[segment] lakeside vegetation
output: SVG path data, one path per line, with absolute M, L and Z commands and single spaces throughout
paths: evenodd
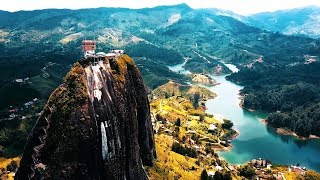
M 207 56 L 198 54 L 195 53 L 195 56 L 187 61 L 184 67 L 188 70 L 195 73 L 200 73 L 213 74 L 217 75 L 228 74 L 232 72 L 222 63 L 218 61 L 216 60 L 218 59 L 213 59 Z
M 320 174 L 313 171 L 305 171 L 306 174 L 302 174 L 303 171 L 297 170 L 289 171 L 287 166 L 272 164 L 266 160 L 271 166 L 266 165 L 261 166 L 256 163 L 249 162 L 239 166 L 230 165 L 225 161 L 219 158 L 217 151 L 225 151 L 230 149 L 232 145 L 228 144 L 228 140 L 233 139 L 236 132 L 232 130 L 233 123 L 229 120 L 217 120 L 214 116 L 205 113 L 204 101 L 209 99 L 206 97 L 214 98 L 215 94 L 206 89 L 191 85 L 184 85 L 174 82 L 170 82 L 157 88 L 151 92 L 150 97 L 151 101 L 150 105 L 153 118 L 157 156 L 154 167 L 146 167 L 150 179 L 203 179 L 207 180 L 212 179 L 241 179 L 264 178 L 271 179 L 284 177 L 288 179 L 296 179 L 303 180 L 318 177 Z M 199 106 L 195 108 L 192 93 L 199 93 Z M 210 124 L 215 124 L 217 129 L 213 131 L 209 130 Z M 201 94 L 207 94 L 202 97 Z M 226 142 L 227 144 L 221 143 Z
M 309 137 L 310 134 L 320 136 L 320 103 L 320 97 L 319 93 L 320 87 L 320 70 L 319 72 L 320 65 L 319 61 L 311 64 L 304 64 L 300 65 L 275 68 L 266 68 L 261 65 L 250 69 L 248 68 L 243 68 L 240 72 L 230 75 L 228 79 L 246 86 L 240 93 L 243 97 L 243 107 L 255 110 L 263 110 L 273 112 L 266 118 L 269 124 L 277 128 L 286 128 L 304 137 Z

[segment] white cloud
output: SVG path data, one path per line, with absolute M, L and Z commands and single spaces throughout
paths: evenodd
M 138 8 L 151 7 L 159 5 L 170 5 L 182 3 L 186 3 L 193 8 L 216 8 L 234 11 L 234 12 L 245 15 L 259 12 L 272 11 L 284 9 L 288 9 L 312 5 L 320 6 L 320 0 L 200 0 L 134 0 L 10 0 L 5 3 L 1 3 L 0 9 L 5 10 L 11 11 L 26 10 L 43 9 L 52 8 L 62 8 L 77 9 L 84 8 L 107 7 L 121 7 Z

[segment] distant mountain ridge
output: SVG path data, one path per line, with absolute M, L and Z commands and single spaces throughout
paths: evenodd
M 270 31 L 282 33 L 288 35 L 300 35 L 315 38 L 319 38 L 320 34 L 319 26 L 320 18 L 320 7 L 316 6 L 309 6 L 300 8 L 284 10 L 280 10 L 273 12 L 264 12 L 246 16 L 237 14 L 231 11 L 213 8 L 203 9 L 193 9 L 185 3 L 181 3 L 183 4 L 158 6 L 151 8 L 136 9 L 124 8 L 108 8 L 110 7 L 92 8 L 75 10 L 65 9 L 49 9 L 29 11 L 25 11 L 9 12 L 0 10 L 1 19 L 0 20 L 0 28 L 16 25 L 23 24 L 26 22 L 38 21 L 40 19 L 32 19 L 35 17 L 41 16 L 44 18 L 54 18 L 62 15 L 67 16 L 71 15 L 77 11 L 81 11 L 86 13 L 95 12 L 105 13 L 120 12 L 124 12 L 128 11 L 140 13 L 148 13 L 148 11 L 161 11 L 171 9 L 179 10 L 183 12 L 197 11 L 210 13 L 216 15 L 220 15 L 232 17 L 249 25 Z M 45 14 L 41 13 L 44 11 L 49 12 Z
M 109 52 L 112 48 L 123 49 L 132 57 L 150 91 L 170 81 L 185 83 L 190 77 L 172 71 L 167 67 L 185 62 L 184 67 L 192 72 L 210 74 L 217 72 L 217 74 L 230 74 L 231 72 L 222 62 L 234 64 L 240 69 L 239 73 L 230 78 L 237 82 L 260 79 L 266 75 L 265 82 L 251 88 L 250 83 L 244 84 L 250 88 L 253 99 L 263 100 L 253 92 L 264 92 L 259 89 L 268 90 L 269 85 L 274 79 L 278 80 L 274 86 L 281 87 L 283 78 L 274 77 L 273 70 L 283 71 L 291 67 L 304 68 L 319 60 L 320 54 L 320 40 L 304 36 L 291 36 L 259 28 L 242 17 L 227 11 L 222 11 L 214 9 L 193 9 L 184 4 L 173 6 L 163 6 L 152 8 L 139 9 L 111 8 L 81 9 L 80 10 L 56 9 L 30 11 L 8 12 L 1 11 L 0 28 L 0 110 L 7 113 L 11 109 L 20 109 L 27 102 L 35 98 L 43 100 L 47 99 L 52 91 L 59 85 L 70 66 L 75 60 L 82 58 L 81 41 L 85 39 L 95 39 L 97 43 L 97 51 Z M 24 123 L 20 121 L 25 112 L 18 112 L 16 117 L 9 122 L 15 122 L 14 126 L 10 126 L 8 131 L 5 126 L 0 126 L 0 132 L 8 132 L 5 136 L 9 140 L 0 142 L 6 154 L 13 147 L 19 147 L 23 146 L 28 128 L 18 135 L 22 131 L 17 131 L 18 127 Z M 25 173 L 29 174 L 32 152 L 27 155 L 29 159 L 23 161 Z M 37 135 L 35 144 L 31 143 L 29 150 L 39 145 Z M 41 123 L 46 123 L 46 116 L 51 114 L 47 112 L 41 118 Z M 16 155 L 22 152 L 22 148 L 16 148 Z M 57 158 L 64 153 L 57 151 Z M 289 75 L 293 72 L 297 75 L 297 71 L 288 71 Z M 26 82 L 20 83 L 16 81 L 21 79 Z M 139 162 L 138 172 L 142 172 Z M 39 110 L 33 117 L 38 117 Z M 297 83 L 295 78 L 292 83 Z M 54 165 L 55 161 L 49 161 Z M 55 173 L 60 169 L 54 169 Z M 26 119 L 28 123 L 33 122 Z
M 272 12 L 267 12 L 255 14 L 244 18 L 244 19 L 248 24 L 264 29 L 271 31 L 278 32 L 289 35 L 301 35 L 310 37 L 315 38 L 320 38 L 320 7 L 314 6 L 310 6 L 308 7 L 299 8 L 295 9 L 283 10 Z
M 79 59 L 82 55 L 80 44 L 83 39 L 94 39 L 98 42 L 97 51 L 108 51 L 112 48 L 123 48 L 133 57 L 141 71 L 148 88 L 153 89 L 171 80 L 184 81 L 187 77 L 170 71 L 166 66 L 182 63 L 185 59 L 189 59 L 185 67 L 194 72 L 212 73 L 222 66 L 222 73 L 232 73 L 220 61 L 228 62 L 242 66 L 254 64 L 260 57 L 267 66 L 286 65 L 292 63 L 304 63 L 306 54 L 317 56 L 319 51 L 319 41 L 305 37 L 293 37 L 263 30 L 240 21 L 242 17 L 231 12 L 215 9 L 193 9 L 185 4 L 181 4 L 173 6 L 161 6 L 153 8 L 138 9 L 118 8 L 103 8 L 74 10 L 62 9 L 56 9 L 10 12 L 0 11 L 4 18 L 0 19 L 0 70 L 0 92 L 8 92 L 16 78 L 30 78 L 26 86 L 31 86 L 36 89 L 43 98 L 47 98 L 48 94 L 43 92 L 50 92 L 57 85 L 57 78 L 51 84 L 53 77 L 58 77 L 54 74 L 42 77 L 40 76 L 46 73 L 46 67 L 49 62 L 64 67 L 71 65 L 75 58 Z M 3 108 L 12 103 L 6 99 L 0 99 L 0 107 Z M 49 83 L 40 87 L 46 87 L 40 90 L 38 83 Z

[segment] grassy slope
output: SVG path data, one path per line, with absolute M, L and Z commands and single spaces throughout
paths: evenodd
M 189 98 L 195 92 L 203 93 L 207 90 L 194 86 L 187 86 L 172 82 L 168 83 L 152 91 L 153 97 L 150 105 L 153 116 L 160 115 L 165 121 L 164 123 L 157 121 L 156 122 L 155 130 L 158 132 L 155 135 L 157 155 L 157 158 L 153 167 L 146 167 L 150 179 L 200 179 L 200 176 L 203 169 L 214 172 L 218 170 L 214 167 L 218 164 L 225 169 L 227 165 L 225 161 L 219 160 L 219 157 L 206 152 L 202 155 L 210 155 L 208 156 L 202 156 L 201 152 L 198 152 L 197 158 L 191 158 L 172 151 L 172 145 L 175 141 L 186 147 L 192 147 L 187 140 L 183 141 L 183 137 L 188 137 L 188 130 L 194 130 L 201 141 L 197 145 L 204 148 L 207 144 L 211 143 L 210 147 L 215 153 L 217 150 L 228 149 L 215 142 L 220 140 L 225 134 L 231 133 L 230 130 L 222 129 L 221 124 L 222 122 L 210 115 L 205 113 L 203 108 L 194 109 Z M 293 172 L 289 172 L 287 166 L 272 165 L 271 174 L 283 173 L 286 179 L 294 180 L 299 179 L 303 180 L 307 178 Z M 216 124 L 220 132 L 219 134 L 209 134 L 207 130 L 210 123 Z M 178 132 L 175 123 L 178 118 L 182 121 Z M 239 179 L 243 178 L 238 175 L 237 171 L 232 173 L 233 179 Z M 312 171 L 307 171 L 307 173 L 317 177 L 319 174 Z M 161 126 L 171 131 L 168 133 L 164 132 L 161 128 Z M 214 97 L 216 95 L 211 92 L 208 96 Z M 267 168 L 263 168 L 260 171 L 268 172 Z M 200 122 L 200 116 L 204 116 L 204 120 Z M 171 96 L 173 91 L 175 95 Z M 207 99 L 201 99 L 202 101 Z
M 152 168 L 149 167 L 146 169 L 150 178 L 155 180 L 162 179 L 177 179 L 175 178 L 184 179 L 199 179 L 201 172 L 201 168 L 195 163 L 196 159 L 181 155 L 172 151 L 171 148 L 174 141 L 172 136 L 165 135 L 161 134 L 162 135 L 155 135 L 156 145 L 157 157 L 158 157 L 154 164 Z M 196 170 L 191 170 L 193 166 Z
M 151 179 L 172 179 L 176 178 L 185 179 L 199 179 L 201 173 L 203 169 L 207 169 L 209 171 L 216 171 L 215 166 L 216 163 L 224 167 L 226 166 L 225 162 L 220 160 L 216 154 L 206 153 L 203 151 L 208 144 L 213 153 L 217 149 L 223 149 L 224 147 L 217 143 L 222 136 L 228 131 L 226 130 L 222 130 L 221 125 L 222 122 L 216 119 L 211 115 L 205 113 L 205 108 L 202 106 L 195 110 L 189 98 L 192 98 L 194 93 L 204 94 L 203 98 L 200 98 L 199 104 L 207 99 L 216 97 L 215 93 L 207 90 L 207 89 L 196 86 L 183 85 L 172 82 L 168 83 L 152 91 L 153 99 L 150 104 L 152 113 L 155 118 L 158 113 L 166 122 L 165 123 L 159 122 L 159 118 L 154 129 L 158 132 L 155 136 L 156 141 L 157 159 L 153 168 L 146 168 Z M 183 146 L 193 148 L 189 141 L 190 137 L 189 131 L 196 131 L 196 135 L 200 140 L 199 145 L 202 150 L 198 154 L 198 158 L 203 158 L 196 163 L 196 159 L 178 154 L 171 150 L 173 142 L 177 142 Z M 213 123 L 217 125 L 221 132 L 217 134 L 212 134 L 208 133 L 208 126 Z M 182 121 L 178 132 L 177 128 L 174 124 L 178 118 Z M 167 134 L 161 130 L 163 127 L 170 130 L 173 134 Z M 203 117 L 203 121 L 199 121 L 201 116 Z M 173 91 L 175 95 L 171 96 Z M 203 156 L 209 154 L 209 156 Z
M 205 88 L 197 86 L 185 85 L 181 84 L 171 81 L 168 82 L 168 83 L 161 86 L 160 86 L 153 91 L 153 94 L 162 98 L 169 95 L 170 96 L 172 96 L 173 93 L 176 96 L 178 96 L 186 98 L 192 98 L 195 93 L 200 93 L 200 96 L 201 100 L 205 100 L 210 99 L 216 97 L 216 94 L 209 90 Z

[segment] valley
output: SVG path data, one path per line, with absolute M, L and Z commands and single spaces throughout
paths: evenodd
M 207 113 L 220 114 L 232 120 L 235 129 L 239 131 L 239 135 L 236 139 L 232 141 L 233 147 L 230 152 L 222 152 L 218 154 L 231 163 L 241 164 L 251 159 L 258 158 L 268 159 L 273 163 L 277 164 L 290 165 L 298 163 L 311 169 L 320 170 L 318 165 L 320 161 L 316 157 L 320 156 L 320 152 L 318 150 L 320 146 L 320 142 L 318 139 L 302 140 L 289 135 L 279 135 L 274 128 L 267 126 L 260 121 L 268 116 L 268 113 L 259 111 L 253 112 L 243 109 L 239 106 L 240 102 L 239 96 L 238 94 L 243 87 L 225 80 L 225 76 L 222 76 L 215 79 L 222 84 L 209 89 L 217 93 L 219 98 L 216 100 L 209 100 L 206 105 L 208 108 Z
M 230 171 L 232 177 L 237 179 L 240 178 L 241 164 L 246 164 L 253 159 L 263 158 L 271 162 L 271 171 L 267 168 L 260 170 L 256 170 L 256 177 L 265 177 L 279 176 L 287 178 L 296 178 L 301 175 L 297 172 L 289 172 L 287 166 L 294 165 L 299 162 L 301 166 L 317 170 L 317 159 L 313 158 L 319 155 L 317 151 L 320 141 L 316 140 L 302 141 L 291 136 L 281 136 L 275 132 L 275 129 L 268 127 L 259 121 L 268 114 L 260 112 L 251 112 L 242 109 L 239 105 L 240 101 L 238 93 L 242 87 L 226 80 L 225 76 L 211 76 L 220 84 L 215 86 L 210 86 L 203 84 L 195 84 L 186 85 L 196 87 L 199 85 L 204 88 L 203 90 L 197 89 L 200 95 L 209 90 L 218 94 L 215 96 L 203 99 L 206 103 L 198 102 L 205 107 L 199 107 L 200 118 L 193 114 L 192 111 L 185 111 L 186 103 L 193 103 L 192 97 L 186 98 L 189 94 L 180 92 L 181 88 L 185 86 L 170 82 L 152 91 L 151 96 L 151 111 L 153 115 L 153 122 L 155 129 L 156 148 L 158 153 L 158 158 L 154 168 L 147 168 L 149 174 L 151 179 L 157 179 L 166 177 L 177 178 L 198 179 L 203 167 L 209 174 L 216 171 L 222 172 L 223 176 L 229 176 L 227 172 Z M 196 159 L 192 154 L 183 156 L 174 150 L 174 143 L 178 143 L 185 147 L 189 147 L 197 152 Z M 234 125 L 233 127 L 238 133 L 233 130 L 233 135 L 225 136 L 226 130 L 221 127 L 220 123 L 223 123 L 225 118 L 231 119 Z M 220 137 L 212 136 L 208 130 L 210 123 L 217 125 L 217 131 Z M 168 68 L 188 74 L 188 72 L 183 70 L 183 64 Z M 224 148 L 224 145 L 215 143 L 216 139 L 221 142 L 221 139 L 228 141 L 228 146 Z M 195 133 L 200 135 L 199 140 L 194 140 L 190 133 Z M 238 71 L 236 67 L 229 64 L 225 65 L 234 71 Z M 286 151 L 286 157 L 281 153 Z M 196 176 L 189 174 L 194 172 Z M 201 137 L 205 134 L 206 138 Z M 311 158 L 314 162 L 310 163 Z M 208 153 L 212 150 L 212 154 Z
M 288 135 L 279 135 L 274 128 L 267 126 L 260 121 L 268 116 L 268 113 L 259 111 L 253 112 L 241 108 L 240 105 L 241 100 L 238 94 L 243 87 L 244 86 L 237 85 L 225 79 L 226 75 L 222 76 L 211 76 L 220 84 L 215 86 L 203 86 L 209 89 L 213 92 L 217 93 L 217 97 L 209 100 L 205 104 L 207 109 L 206 112 L 214 115 L 214 117 L 222 119 L 225 118 L 230 119 L 234 124 L 234 129 L 238 131 L 239 135 L 232 142 L 232 150 L 224 152 L 223 151 L 218 153 L 223 159 L 232 164 L 242 164 L 254 158 L 262 158 L 270 160 L 274 163 L 287 165 L 299 163 L 302 165 L 319 171 L 318 166 L 319 162 L 317 158 L 313 158 L 320 155 L 318 150 L 320 146 L 320 140 L 316 139 L 305 140 L 301 140 L 295 137 Z M 235 66 L 228 64 L 225 65 L 235 72 L 239 71 Z M 180 72 L 182 67 L 179 68 L 176 67 Z M 283 151 L 286 152 L 284 157 Z M 278 148 L 272 148 L 274 147 L 280 147 Z
M 186 4 L 140 9 L 116 8 L 102 8 L 71 10 L 67 9 L 56 9 L 10 12 L 0 11 L 0 15 L 5 18 L 0 20 L 0 98 L 0 155 L 6 167 L 10 157 L 19 161 L 29 133 L 43 112 L 42 108 L 54 89 L 66 81 L 65 76 L 74 63 L 82 58 L 81 43 L 82 39 L 94 39 L 97 43 L 97 51 L 107 52 L 113 49 L 123 49 L 134 61 L 124 61 L 139 68 L 139 89 L 143 80 L 150 103 L 157 159 L 154 157 L 154 166 L 144 166 L 151 179 L 200 179 L 204 173 L 228 179 L 235 179 L 259 177 L 278 178 L 302 178 L 302 173 L 317 174 L 311 170 L 320 171 L 320 140 L 308 137 L 319 136 L 320 128 L 320 98 L 319 94 L 320 86 L 319 62 L 320 52 L 320 40 L 318 31 L 307 32 L 303 30 L 311 24 L 314 29 L 318 26 L 312 22 L 312 17 L 316 18 L 318 12 L 313 9 L 311 21 L 307 12 L 298 24 L 293 23 L 280 27 L 269 14 L 257 14 L 246 18 L 218 9 L 192 9 Z M 120 71 L 111 64 L 110 72 L 115 74 L 116 80 L 121 85 L 123 77 Z M 280 12 L 276 12 L 279 21 L 285 21 L 286 17 Z M 266 162 L 270 165 L 257 166 L 257 161 Z M 277 132 L 277 128 L 283 130 L 281 136 Z M 297 134 L 297 138 L 287 133 Z M 55 100 L 57 104 L 63 101 Z M 308 169 L 302 171 L 303 166 Z

